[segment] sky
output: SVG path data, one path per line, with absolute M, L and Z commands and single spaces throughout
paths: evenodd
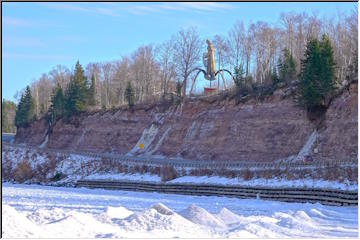
M 12 2 L 2 2 L 2 98 L 16 102 L 14 95 L 33 81 L 40 78 L 43 73 L 48 73 L 54 66 L 61 64 L 72 70 L 77 60 L 84 66 L 90 62 L 101 62 L 119 60 L 123 56 L 129 55 L 139 47 L 148 44 L 159 44 L 167 40 L 182 28 L 195 27 L 203 39 L 210 38 L 217 34 L 226 36 L 228 32 L 237 20 L 243 21 L 245 25 L 259 21 L 264 21 L 274 25 L 280 24 L 278 20 L 282 12 L 305 12 L 309 14 L 316 13 L 321 17 L 335 17 L 339 14 L 347 14 L 357 6 L 354 2 L 341 3 L 325 2 L 298 3 L 294 2 L 286 3 L 277 2 L 273 3 L 256 3 L 206 2 L 176 3 L 172 2 L 154 3 L 148 2 L 132 3 L 110 2 L 86 3 L 46 2 L 40 3 Z

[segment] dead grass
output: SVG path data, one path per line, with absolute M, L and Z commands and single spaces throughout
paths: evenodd
M 253 174 L 250 170 L 249 168 L 246 168 L 243 173 L 243 179 L 245 180 L 249 180 L 253 178 Z
M 164 182 L 172 180 L 178 177 L 179 174 L 173 166 L 168 165 L 166 166 L 161 167 L 160 172 L 160 176 L 162 181 Z
M 27 160 L 23 160 L 25 161 L 20 162 L 16 168 L 14 174 L 14 178 L 17 182 L 21 183 L 32 178 L 34 174 L 33 175 L 33 171 L 28 161 Z

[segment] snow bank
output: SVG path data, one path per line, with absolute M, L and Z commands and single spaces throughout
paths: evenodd
M 225 223 L 215 217 L 204 209 L 194 204 L 192 204 L 186 209 L 180 212 L 180 216 L 181 215 L 185 218 L 196 224 L 204 225 L 210 227 L 217 228 L 221 227 L 221 228 L 225 227 Z
M 45 232 L 39 227 L 34 223 L 28 219 L 24 213 L 19 212 L 14 208 L 6 204 L 2 204 L 2 216 L 3 224 L 2 222 L 3 234 L 3 238 L 27 238 L 35 236 L 42 237 L 40 236 L 45 236 Z
M 112 174 L 108 173 L 110 174 L 92 174 L 88 176 L 87 176 L 83 179 L 90 180 L 114 180 L 121 181 L 119 180 L 134 181 L 155 182 L 161 182 L 161 178 L 157 175 L 145 174 L 126 174 L 124 173 Z
M 231 185 L 265 187 L 310 187 L 332 189 L 353 190 L 357 190 L 358 186 L 354 184 L 346 183 L 348 182 L 341 183 L 334 181 L 319 180 L 307 179 L 289 180 L 283 179 L 263 179 L 259 178 L 255 179 L 247 180 L 246 181 L 238 178 L 230 178 L 214 176 L 209 177 L 207 176 L 184 176 L 172 180 L 167 182 L 168 183 L 204 184 L 225 185 Z M 160 183 L 161 179 L 158 175 L 144 174 L 126 174 L 123 173 L 119 174 L 93 174 L 84 178 L 87 180 L 99 180 L 136 181 L 151 182 Z
M 214 176 L 209 177 L 205 176 L 183 176 L 170 181 L 167 183 L 177 183 L 200 184 L 205 184 L 228 185 L 232 185 L 264 187 L 308 187 L 333 189 L 352 190 L 357 190 L 358 186 L 355 184 L 345 183 L 347 182 L 341 183 L 334 181 L 307 179 L 290 180 L 282 179 L 265 179 L 259 178 L 248 180 L 244 180 L 237 178 L 229 178 Z
M 128 217 L 133 214 L 133 212 L 121 206 L 119 207 L 107 207 L 106 214 L 108 217 L 112 218 L 123 219 Z
M 344 207 L 324 206 L 320 204 L 308 204 L 229 198 L 224 197 L 182 196 L 167 194 L 102 190 L 98 189 L 84 189 L 3 183 L 3 236 L 7 238 L 13 237 L 22 238 L 113 238 L 225 238 L 233 237 L 238 238 L 250 237 L 263 238 L 303 238 L 358 237 L 358 207 Z

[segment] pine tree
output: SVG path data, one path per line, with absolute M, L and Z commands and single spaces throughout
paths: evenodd
M 327 97 L 328 93 L 332 91 L 334 87 L 335 83 L 335 63 L 333 55 L 333 51 L 330 40 L 325 34 L 322 37 L 320 44 L 320 58 L 321 62 L 320 64 L 321 68 L 320 77 L 320 94 L 325 97 Z
M 128 81 L 127 86 L 125 90 L 125 98 L 127 101 L 130 108 L 132 109 L 134 105 L 134 98 L 135 100 L 134 90 L 131 84 L 131 82 L 129 82 Z
M 65 102 L 65 111 L 66 115 L 68 118 L 75 114 L 77 114 L 85 110 L 88 96 L 87 81 L 86 77 L 85 77 L 83 68 L 82 67 L 79 62 L 79 61 L 76 62 L 74 75 L 71 78 L 66 91 L 65 96 L 66 101 Z
M 275 85 L 279 82 L 279 78 L 277 72 L 276 67 L 274 64 L 271 76 L 272 81 L 273 85 Z
M 181 85 L 180 81 L 177 81 L 176 88 L 176 92 L 177 96 L 179 96 L 180 98 L 181 94 Z
M 283 58 L 278 60 L 279 78 L 280 81 L 287 82 L 293 81 L 296 77 L 296 63 L 290 51 L 286 48 L 283 51 Z
M 16 105 L 14 102 L 3 99 L 2 104 L 2 131 L 4 132 L 11 133 L 15 132 L 16 129 L 14 124 L 14 120 L 16 109 Z
M 234 79 L 235 85 L 236 85 L 238 89 L 243 88 L 243 87 L 245 84 L 245 78 L 244 76 L 245 72 L 243 68 L 243 67 L 242 63 L 239 67 L 235 67 L 234 72 Z
M 36 117 L 34 113 L 34 101 L 32 97 L 30 88 L 31 87 L 27 86 L 24 94 L 22 94 L 15 117 L 15 123 L 16 127 L 25 127 Z
M 1 116 L 2 114 L 1 118 L 2 128 L 2 132 L 7 132 L 7 128 L 8 122 L 7 117 L 5 113 L 5 101 L 3 98 L 2 103 L 2 109 Z
M 301 105 L 305 106 L 309 110 L 314 110 L 320 107 L 326 107 L 328 98 L 329 98 L 334 87 L 335 80 L 334 75 L 334 69 L 335 65 L 333 57 L 333 51 L 329 39 L 324 35 L 320 43 L 317 39 L 311 39 L 308 41 L 304 59 L 301 62 L 301 67 L 299 89 L 299 96 L 298 100 Z
M 65 99 L 61 86 L 58 84 L 53 90 L 51 100 L 51 104 L 47 115 L 47 119 L 50 124 L 52 124 L 57 120 L 62 117 L 64 113 Z

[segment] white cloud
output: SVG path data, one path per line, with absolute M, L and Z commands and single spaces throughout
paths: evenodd
M 172 11 L 190 11 L 207 12 L 218 11 L 228 9 L 232 9 L 233 7 L 232 5 L 224 3 L 212 2 L 168 2 L 166 3 L 158 4 L 137 5 L 133 6 L 129 6 L 125 9 L 127 10 L 131 13 L 136 14 L 146 14 L 157 13 L 165 10 Z M 117 4 L 113 4 L 114 7 Z
M 44 61 L 60 61 L 73 60 L 73 58 L 72 56 L 62 55 L 57 55 L 37 54 L 32 54 L 14 53 L 4 53 L 3 56 L 4 59 L 11 60 L 17 60 Z
M 44 44 L 41 40 L 41 39 L 33 37 L 28 37 L 20 36 L 22 37 L 16 36 L 4 36 L 3 41 L 3 46 L 4 48 L 9 47 L 36 47 L 43 46 Z
M 49 2 L 45 3 L 38 3 L 42 6 L 43 6 L 54 9 L 72 11 L 80 12 L 84 12 L 93 14 L 111 16 L 116 17 L 121 15 L 113 8 L 109 7 L 94 7 L 94 3 L 88 4 L 79 4 L 75 5 L 70 3 L 58 3 Z M 102 5 L 105 6 L 107 5 Z
M 225 9 L 229 9 L 233 8 L 233 6 L 229 4 L 224 3 L 212 2 L 189 2 L 173 3 L 169 2 L 165 4 L 164 3 L 164 8 L 168 8 L 169 7 L 174 6 L 173 9 L 190 10 L 209 11 L 216 11 Z
M 2 19 L 4 26 L 10 26 L 23 27 L 27 27 L 32 25 L 33 24 L 29 21 L 23 19 L 11 17 L 6 17 L 5 15 Z

